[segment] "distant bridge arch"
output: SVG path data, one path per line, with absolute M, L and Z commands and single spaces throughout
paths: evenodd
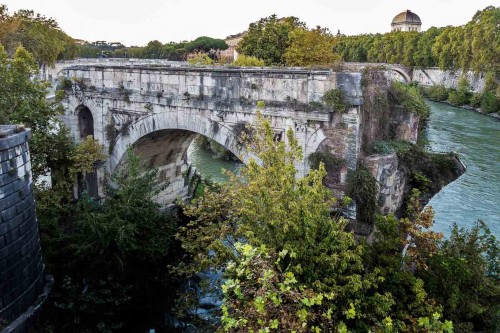
M 348 62 L 350 63 L 345 63 L 346 67 L 350 69 L 359 71 L 368 68 L 381 68 L 387 70 L 389 75 L 391 75 L 391 79 L 395 79 L 401 81 L 405 83 L 412 83 L 412 70 L 403 65 L 398 64 L 376 63 L 360 63 Z

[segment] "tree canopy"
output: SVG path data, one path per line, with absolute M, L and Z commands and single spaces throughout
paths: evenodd
M 355 241 L 352 233 L 346 230 L 347 221 L 335 210 L 332 214 L 332 207 L 342 208 L 350 199 L 335 199 L 322 183 L 325 172 L 322 164 L 303 178 L 298 178 L 294 163 L 302 154 L 291 131 L 287 133 L 287 143 L 275 142 L 270 124 L 260 116 L 255 128 L 246 132 L 250 140 L 245 143 L 255 158 L 237 175 L 231 175 L 230 182 L 204 194 L 187 207 L 186 213 L 194 219 L 179 232 L 178 236 L 193 260 L 192 273 L 209 269 L 221 269 L 225 274 L 220 286 L 224 294 L 220 332 L 245 332 L 252 331 L 281 332 L 285 331 L 310 332 L 356 331 L 393 332 L 452 332 L 455 324 L 470 327 L 462 318 L 454 317 L 453 324 L 443 298 L 439 294 L 442 271 L 447 265 L 436 265 L 433 258 L 444 256 L 450 246 L 441 240 L 441 235 L 428 229 L 433 224 L 433 210 L 421 208 L 419 199 L 420 193 L 416 190 L 409 199 L 406 217 L 399 220 L 392 216 L 375 216 L 377 234 L 372 245 Z M 498 261 L 498 241 L 486 236 L 480 246 L 478 242 L 467 245 L 474 249 L 474 263 L 486 253 L 491 263 Z M 493 305 L 499 294 L 496 288 L 483 293 L 489 297 L 483 303 L 456 289 L 455 299 L 473 306 Z M 474 327 L 491 329 L 494 325 L 489 312 L 472 323 Z M 488 284 L 495 284 L 496 278 L 490 272 L 491 266 L 481 265 L 477 271 Z M 461 247 L 456 237 L 449 242 Z M 457 285 L 468 282 L 458 279 Z
M 290 33 L 297 28 L 305 28 L 305 24 L 295 17 L 287 17 L 280 19 L 275 15 L 272 15 L 250 24 L 247 33 L 240 42 L 237 49 L 242 54 L 264 60 L 266 65 L 280 65 L 285 63 L 284 55 L 290 44 Z
M 339 36 L 334 51 L 339 53 L 344 61 L 353 62 L 369 62 L 396 63 L 411 66 L 427 67 L 438 66 L 442 69 L 461 69 L 465 71 L 471 70 L 484 73 L 489 72 L 500 73 L 499 61 L 500 57 L 500 7 L 489 6 L 475 14 L 471 21 L 464 26 L 439 28 L 432 27 L 422 33 L 412 32 L 392 32 L 384 34 L 349 36 Z
M 289 36 L 290 44 L 283 56 L 286 65 L 291 66 L 327 66 L 339 62 L 340 57 L 332 52 L 335 42 L 334 37 L 330 34 L 329 30 L 318 26 L 315 29 L 309 30 L 302 28 L 297 28 L 291 31 Z
M 31 10 L 20 10 L 11 15 L 8 11 L 6 5 L 0 5 L 0 44 L 3 44 L 7 53 L 12 56 L 15 52 L 18 46 L 21 45 L 30 52 L 39 64 L 44 65 L 53 65 L 56 60 L 74 58 L 77 54 L 77 48 L 74 40 L 62 31 L 55 20 L 36 13 Z

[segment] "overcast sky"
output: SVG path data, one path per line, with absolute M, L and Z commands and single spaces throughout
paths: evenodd
M 222 38 L 246 30 L 250 23 L 275 13 L 280 17 L 287 16 L 297 16 L 311 27 L 318 25 L 329 28 L 333 32 L 339 30 L 346 35 L 365 33 L 382 33 L 390 31 L 390 24 L 394 16 L 400 12 L 409 9 L 419 15 L 423 23 L 424 30 L 432 26 L 461 25 L 470 20 L 477 10 L 483 9 L 489 5 L 500 6 L 500 0 L 325 0 L 247 0 L 243 1 L 229 0 L 102 0 L 0 0 L 0 4 L 6 4 L 11 13 L 19 9 L 32 9 L 36 12 L 55 18 L 62 29 L 72 37 L 89 41 L 104 40 L 110 42 L 121 42 L 126 45 L 144 45 L 151 40 L 158 40 L 162 42 L 190 40 L 203 35 L 218 38 Z

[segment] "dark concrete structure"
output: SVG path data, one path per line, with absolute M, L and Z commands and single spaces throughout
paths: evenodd
M 20 126 L 8 125 L 0 125 L 0 333 L 25 331 L 48 293 L 48 288 L 43 288 L 46 284 L 46 277 L 41 252 L 37 218 L 36 218 L 29 148 L 28 141 L 31 136 L 31 131 Z

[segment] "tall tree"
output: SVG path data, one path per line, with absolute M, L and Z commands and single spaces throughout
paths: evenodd
M 500 45 L 500 7 L 496 7 L 490 6 L 483 10 L 476 13 L 472 20 L 468 25 L 468 29 L 471 30 L 471 47 L 473 51 L 470 68 L 477 72 L 484 72 L 491 71 L 496 73 L 496 75 L 500 75 Z
M 60 145 L 57 129 L 60 125 L 58 118 L 61 110 L 58 104 L 47 101 L 46 96 L 48 84 L 35 78 L 38 71 L 38 66 L 33 56 L 23 47 L 19 47 L 12 58 L 9 58 L 2 45 L 0 45 L 0 89 L 0 123 L 14 123 L 23 124 L 33 130 L 33 137 L 29 144 L 32 155 L 32 164 L 34 177 L 46 173 L 67 158 L 63 157 L 64 153 L 56 154 L 59 149 L 64 149 L 65 145 Z
M 19 44 L 29 51 L 34 57 L 39 65 L 53 65 L 56 60 L 65 58 L 69 59 L 75 57 L 77 53 L 77 48 L 74 40 L 62 31 L 55 20 L 36 13 L 30 10 L 20 10 L 11 15 L 8 12 L 6 6 L 0 6 L 0 43 L 3 44 L 8 54 L 12 56 Z
M 290 44 L 283 56 L 286 65 L 291 66 L 299 66 L 330 65 L 340 61 L 340 55 L 332 53 L 335 42 L 334 38 L 326 28 L 322 28 L 318 26 L 315 29 L 309 30 L 302 28 L 297 28 L 291 31 L 289 36 Z
M 305 28 L 305 24 L 295 17 L 289 17 L 278 19 L 276 15 L 272 15 L 250 24 L 248 31 L 239 44 L 237 50 L 244 55 L 251 56 L 264 60 L 266 65 L 280 65 L 285 63 L 284 55 L 290 44 L 289 33 L 296 28 Z

